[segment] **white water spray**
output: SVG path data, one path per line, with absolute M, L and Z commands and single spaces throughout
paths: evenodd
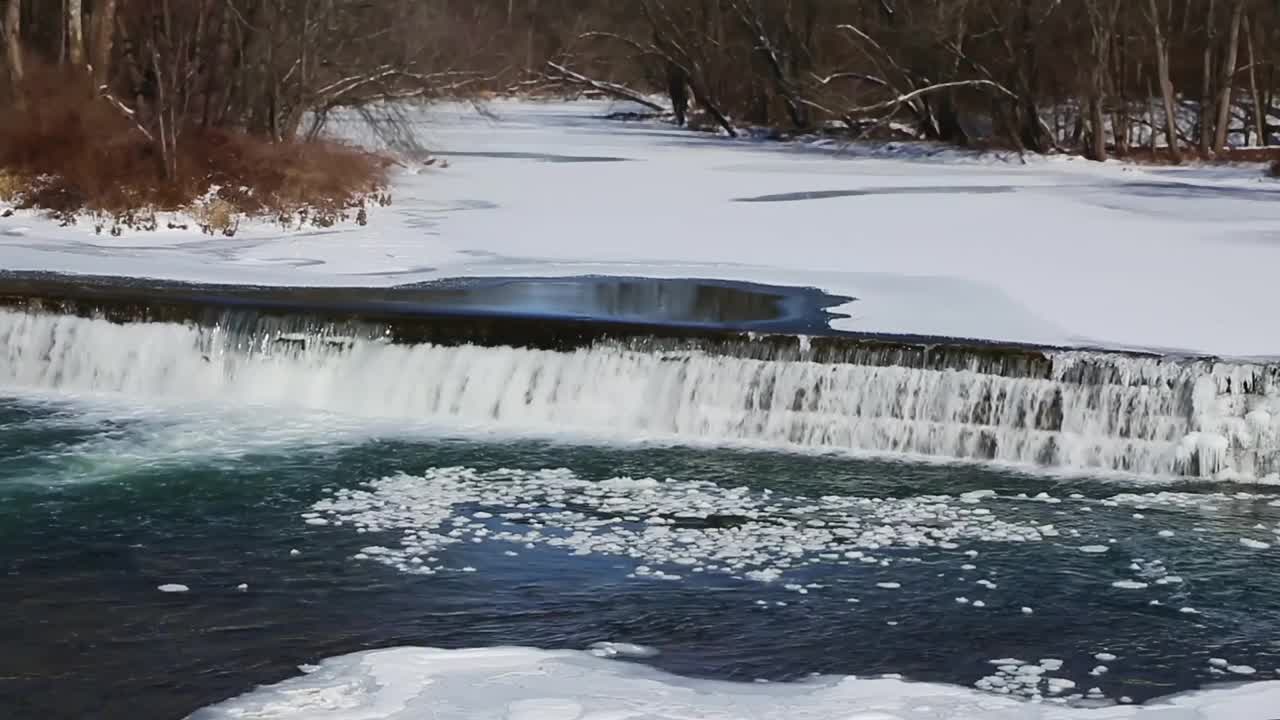
M 1022 463 L 1074 470 L 1119 470 L 1143 474 L 1265 478 L 1280 469 L 1280 372 L 1269 366 L 1202 361 L 1178 361 L 1071 352 L 1052 355 L 1049 378 L 1008 377 L 983 371 L 983 358 L 975 355 L 969 370 L 929 370 L 909 367 L 750 359 L 692 351 L 658 353 L 602 344 L 569 352 L 470 346 L 400 345 L 353 338 L 341 342 L 280 332 L 247 336 L 224 328 L 158 323 L 120 324 L 61 315 L 0 310 L 0 386 L 73 392 L 111 392 L 151 398 L 304 408 L 365 417 L 474 423 L 541 432 L 579 431 L 703 442 L 746 443 L 762 446 L 884 452 Z

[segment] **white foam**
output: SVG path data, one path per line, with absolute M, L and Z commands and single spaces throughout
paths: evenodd
M 936 370 L 890 365 L 747 359 L 694 351 L 657 353 L 604 344 L 567 353 L 499 347 L 400 345 L 376 341 L 275 343 L 287 334 L 239 335 L 225 327 L 206 328 L 164 323 L 128 323 L 2 310 L 0 322 L 0 386 L 74 393 L 117 393 L 140 398 L 329 412 L 350 417 L 500 428 L 509 431 L 808 450 L 900 454 L 948 459 L 979 460 L 1080 471 L 1122 471 L 1150 475 L 1194 473 L 1211 479 L 1228 470 L 1236 478 L 1252 478 L 1256 464 L 1280 450 L 1280 423 L 1258 430 L 1243 419 L 1248 402 L 1274 404 L 1280 416 L 1280 397 L 1242 395 L 1249 382 L 1270 372 L 1266 367 L 1244 364 L 1181 363 L 1070 352 L 1050 354 L 1050 378 L 1017 378 L 982 372 L 977 359 L 966 369 Z M 993 495 L 979 490 L 965 499 L 976 504 Z
M 168 584 L 164 584 L 157 586 L 157 590 L 166 593 L 184 593 L 190 590 L 189 586 L 182 584 L 170 583 Z
M 687 679 L 578 652 L 508 648 L 445 650 L 406 647 L 354 654 L 326 660 L 309 673 L 196 712 L 191 720 L 420 720 L 473 720 L 481 718 L 556 720 L 692 720 L 718 718 L 753 720 L 1120 720 L 1131 718 L 1170 720 L 1270 720 L 1280 702 L 1280 682 L 1260 682 L 1171 697 L 1141 708 L 1116 706 L 1102 710 L 1030 703 L 1015 698 L 953 686 L 888 679 L 820 678 L 801 683 L 735 683 Z M 1055 695 L 1074 688 L 1073 681 L 1050 677 L 1044 683 Z

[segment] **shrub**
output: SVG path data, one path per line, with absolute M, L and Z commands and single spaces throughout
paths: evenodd
M 81 213 L 105 215 L 130 227 L 154 225 L 154 221 L 137 221 L 164 210 L 189 210 L 206 231 L 231 234 L 240 216 L 272 217 L 285 224 L 332 225 L 362 211 L 369 202 L 382 199 L 390 163 L 388 159 L 333 141 L 277 142 L 236 131 L 186 127 L 179 140 L 176 176 L 166 177 L 156 145 L 134 121 L 107 99 L 96 95 L 84 80 L 64 72 L 46 69 L 31 73 L 25 106 L 0 113 L 0 196 L 21 207 L 42 209 L 70 223 Z

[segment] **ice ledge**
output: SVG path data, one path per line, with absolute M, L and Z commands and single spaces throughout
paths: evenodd
M 348 655 L 326 660 L 305 674 L 195 712 L 190 720 L 421 720 L 473 720 L 483 718 L 512 720 L 689 720 L 704 718 L 819 720 L 1117 720 L 1132 718 L 1155 720 L 1273 720 L 1280 703 L 1280 682 L 1257 682 L 1168 697 L 1142 706 L 1074 707 L 1050 703 L 1036 704 L 955 686 L 847 676 L 820 678 L 806 683 L 750 684 L 687 679 L 577 651 L 550 651 L 509 647 L 455 650 L 405 647 Z

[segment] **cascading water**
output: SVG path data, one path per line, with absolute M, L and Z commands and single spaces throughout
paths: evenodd
M 815 362 L 799 357 L 766 359 L 694 350 L 645 350 L 623 344 L 602 344 L 567 352 L 494 347 L 391 344 L 380 338 L 376 327 L 313 327 L 302 333 L 283 322 L 222 323 L 213 327 L 164 323 L 114 323 L 68 315 L 0 310 L 0 385 L 65 391 L 126 393 L 140 396 L 307 408 L 360 416 L 487 423 L 524 430 L 571 431 L 813 449 L 873 451 L 1030 464 L 1070 470 L 1118 470 L 1142 474 L 1275 479 L 1280 469 L 1280 366 L 1150 358 L 1083 352 L 1048 353 L 1046 370 L 1019 374 L 986 353 L 950 360 L 946 370 L 892 365 L 893 352 L 850 362 Z

